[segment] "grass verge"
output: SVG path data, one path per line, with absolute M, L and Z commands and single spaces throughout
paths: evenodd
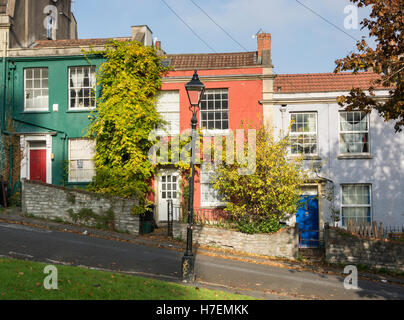
M 96 300 L 100 299 L 113 300 L 249 300 L 253 297 L 232 294 L 226 292 L 193 287 L 146 278 L 128 275 L 92 270 L 84 268 L 57 265 L 58 277 L 58 290 L 45 290 L 44 285 L 44 280 L 48 275 L 43 273 L 46 264 L 29 261 L 0 258 L 0 300 Z

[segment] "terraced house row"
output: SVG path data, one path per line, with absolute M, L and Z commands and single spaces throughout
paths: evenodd
M 256 51 L 246 52 L 203 54 L 166 54 L 168 62 L 173 68 L 164 79 L 157 107 L 169 124 L 166 129 L 173 135 L 189 129 L 191 116 L 188 99 L 184 86 L 191 78 L 195 69 L 207 88 L 199 115 L 199 123 L 207 135 L 222 135 L 239 128 L 242 121 L 265 123 L 278 136 L 284 134 L 292 123 L 290 135 L 293 143 L 289 156 L 303 154 L 306 165 L 316 169 L 312 181 L 301 188 L 305 204 L 292 220 L 312 230 L 321 230 L 326 221 L 344 225 L 349 217 L 364 222 L 379 221 L 391 226 L 404 226 L 404 138 L 402 133 L 395 133 L 392 123 L 387 123 L 375 113 L 347 112 L 338 106 L 336 98 L 354 87 L 366 88 L 376 76 L 372 73 L 348 74 L 275 74 L 271 54 L 271 34 L 258 33 Z M 13 40 L 18 18 L 13 23 L 9 10 L 0 16 L 1 48 L 1 124 L 2 136 L 13 135 L 19 139 L 21 159 L 20 163 L 13 163 L 14 171 L 10 169 L 4 180 L 17 181 L 24 178 L 56 185 L 86 186 L 94 176 L 94 142 L 85 138 L 90 112 L 96 108 L 96 101 L 101 89 L 96 87 L 95 74 L 104 60 L 96 56 L 88 60 L 83 57 L 82 48 L 102 49 L 109 39 L 77 39 L 74 23 L 58 29 L 60 36 L 51 30 L 44 29 L 35 36 L 21 35 L 22 39 L 33 39 L 33 43 Z M 181 200 L 179 172 L 174 168 L 159 171 L 153 182 L 156 221 L 163 222 L 167 220 L 167 200 L 172 199 L 178 206 Z M 211 174 L 202 167 L 196 176 L 195 203 L 197 213 L 214 217 L 223 205 L 209 183 Z M 118 39 L 139 41 L 146 45 L 154 46 L 162 55 L 161 42 L 153 43 L 152 31 L 146 26 L 134 26 L 130 37 Z M 381 100 L 388 95 L 388 91 L 377 87 L 376 94 Z M 58 5 L 68 7 L 71 1 L 59 1 Z M 5 151 L 3 146 L 2 168 L 10 159 L 4 159 Z M 177 220 L 182 212 L 176 211 Z

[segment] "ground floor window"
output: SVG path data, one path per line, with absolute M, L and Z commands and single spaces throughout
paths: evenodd
M 90 139 L 84 139 L 80 138 L 78 139 L 69 139 L 69 182 L 90 182 L 95 174 L 95 170 L 93 158 L 95 153 L 95 141 Z
M 351 219 L 357 222 L 371 223 L 371 185 L 356 184 L 348 185 L 342 185 L 342 221 L 343 225 L 346 225 L 350 219 Z
M 218 193 L 217 190 L 214 189 L 212 185 L 212 180 L 214 172 L 214 171 L 207 170 L 202 169 L 201 172 L 201 206 L 204 207 L 214 207 L 223 206 L 223 202 L 222 199 Z

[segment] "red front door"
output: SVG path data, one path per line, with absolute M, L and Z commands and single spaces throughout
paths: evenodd
M 30 150 L 30 180 L 39 181 L 46 183 L 46 150 Z

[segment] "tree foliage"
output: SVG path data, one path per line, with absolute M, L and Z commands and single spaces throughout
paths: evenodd
M 240 175 L 239 170 L 243 165 L 236 162 L 232 164 L 223 163 L 215 166 L 215 176 L 213 182 L 213 186 L 221 196 L 226 205 L 225 211 L 238 222 L 239 229 L 247 233 L 260 232 L 274 232 L 280 228 L 280 222 L 297 212 L 300 195 L 299 188 L 308 178 L 308 173 L 302 168 L 302 157 L 289 158 L 290 140 L 288 136 L 275 140 L 272 133 L 262 127 L 256 131 L 256 167 L 252 174 Z
M 107 44 L 104 51 L 96 54 L 102 54 L 107 60 L 101 67 L 97 77 L 97 83 L 102 85 L 102 94 L 98 101 L 97 110 L 93 115 L 93 120 L 89 129 L 89 135 L 96 139 L 96 153 L 95 157 L 96 175 L 89 187 L 91 190 L 123 197 L 135 196 L 142 202 L 150 190 L 150 180 L 154 171 L 154 167 L 148 160 L 148 152 L 154 143 L 149 140 L 149 133 L 164 122 L 156 109 L 156 96 L 161 87 L 161 77 L 167 70 L 161 63 L 161 59 L 152 47 L 147 47 L 136 41 L 127 42 L 114 40 Z
M 386 121 L 395 120 L 395 131 L 401 131 L 404 124 L 404 35 L 403 31 L 404 27 L 404 0 L 349 0 L 359 7 L 371 7 L 370 17 L 364 19 L 361 23 L 363 29 L 367 28 L 369 32 L 369 37 L 375 40 L 376 46 L 373 50 L 364 39 L 357 42 L 357 46 L 358 52 L 341 59 L 336 60 L 336 65 L 335 72 L 351 70 L 355 73 L 362 70 L 372 70 L 381 77 L 373 83 L 369 84 L 369 89 L 370 95 L 366 95 L 362 89 L 358 88 L 353 88 L 348 96 L 339 97 L 339 104 L 346 107 L 347 110 L 361 110 L 369 112 L 373 109 L 377 110 Z M 387 101 L 378 101 L 374 95 L 374 89 L 376 85 L 388 88 L 390 93 Z

